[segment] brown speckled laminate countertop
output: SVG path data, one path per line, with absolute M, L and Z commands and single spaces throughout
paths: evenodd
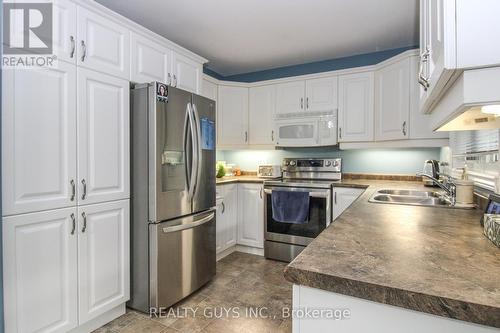
M 263 183 L 265 179 L 257 177 L 258 176 L 246 176 L 242 175 L 244 176 L 226 176 L 221 178 L 217 178 L 216 180 L 216 184 L 219 185 L 225 184 L 242 182 L 247 183 Z
M 500 250 L 484 237 L 479 222 L 482 212 L 478 210 L 468 210 L 370 203 L 369 199 L 378 188 L 410 188 L 425 189 L 419 182 L 367 180 L 343 180 L 338 186 L 365 186 L 367 190 L 331 225 L 324 231 L 292 262 L 285 268 L 284 277 L 293 283 L 437 315 L 500 328 Z

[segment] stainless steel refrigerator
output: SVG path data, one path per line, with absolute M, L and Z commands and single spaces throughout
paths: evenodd
M 148 313 L 150 308 L 169 307 L 208 282 L 215 274 L 216 257 L 215 250 L 215 186 L 215 102 L 204 97 L 156 82 L 136 85 L 131 90 L 131 239 L 131 298 L 127 306 Z

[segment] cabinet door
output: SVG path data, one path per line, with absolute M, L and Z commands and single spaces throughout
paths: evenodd
M 9 215 L 66 207 L 74 205 L 73 185 L 76 181 L 76 66 L 61 61 L 57 69 L 4 70 L 2 108 L 3 106 L 2 131 L 2 181 L 3 215 Z
M 224 215 L 226 235 L 225 240 L 224 248 L 226 249 L 232 246 L 236 245 L 237 240 L 238 218 L 238 184 L 231 184 L 229 185 L 225 185 L 224 194 L 224 202 L 225 208 Z
M 76 5 L 68 0 L 58 0 L 53 2 L 53 44 L 54 52 L 57 56 L 57 59 L 72 63 L 76 63 L 77 54 L 76 53 L 77 34 L 76 17 Z
M 249 89 L 249 143 L 257 145 L 271 145 L 275 143 L 274 122 L 275 94 L 275 85 L 270 85 L 268 86 L 255 87 Z
M 172 51 L 156 42 L 136 34 L 132 32 L 131 37 L 131 81 L 139 83 L 145 83 L 155 81 L 164 82 L 162 83 L 171 84 L 171 74 L 172 68 L 171 57 Z
M 173 61 L 173 66 L 174 70 L 173 77 L 173 84 L 175 87 L 195 93 L 200 93 L 201 78 L 202 72 L 202 65 L 186 57 L 181 55 L 174 52 Z
M 77 8 L 77 32 L 78 38 L 77 43 L 78 53 L 78 65 L 86 67 L 104 73 L 117 76 L 128 80 L 130 76 L 130 57 L 129 30 L 117 23 L 96 13 L 79 6 Z
M 339 76 L 339 112 L 338 116 L 339 122 L 339 142 L 368 141 L 372 141 L 374 137 L 373 133 L 374 117 L 374 77 L 373 72 L 368 72 Z
M 218 89 L 217 84 L 214 83 L 206 79 L 202 79 L 202 90 L 201 95 L 215 101 L 217 101 Z
M 129 82 L 118 78 L 85 69 L 79 67 L 78 72 L 78 175 L 80 191 L 78 198 L 79 204 L 86 204 L 129 198 Z
M 225 208 L 225 204 L 223 202 L 223 198 L 216 200 L 216 252 L 217 254 L 221 253 L 224 249 L 225 237 L 225 231 L 224 233 L 225 225 L 225 220 L 223 215 L 224 213 Z
M 420 84 L 415 80 L 410 79 L 410 119 L 409 124 L 410 126 L 409 131 L 410 139 L 430 139 L 449 138 L 449 132 L 434 132 L 431 126 L 430 115 L 420 112 L 419 104 L 421 91 Z M 410 57 L 410 77 L 415 77 L 418 75 L 419 65 L 419 58 L 415 56 L 416 57 Z
M 129 284 L 130 280 L 129 273 L 129 251 L 129 200 L 123 200 L 110 203 L 82 206 L 78 208 L 78 260 L 79 266 L 78 270 L 79 280 L 79 321 L 80 325 L 125 302 L 129 299 Z
M 324 78 L 308 80 L 306 82 L 306 96 L 305 109 L 312 112 L 317 111 L 335 111 L 338 107 L 338 86 L 337 88 L 338 81 L 337 77 L 327 77 L 329 78 Z
M 364 189 L 350 188 L 342 188 L 338 187 L 334 189 L 334 195 L 333 202 L 334 200 L 333 211 L 333 221 L 345 210 L 365 191 Z
M 73 228 L 77 210 L 73 208 L 62 209 L 7 217 L 3 219 L 3 241 L 5 325 L 6 332 L 66 332 L 77 326 L 77 314 L 78 310 L 77 297 L 77 233 Z
M 409 135 L 410 80 L 409 73 L 410 69 L 409 58 L 406 58 L 396 63 L 391 64 L 377 71 L 375 75 L 375 105 L 376 123 L 375 127 L 377 140 L 392 140 L 407 139 Z
M 276 85 L 276 115 L 284 114 L 301 112 L 305 110 L 305 103 L 304 99 L 305 89 L 305 81 L 296 81 Z
M 248 88 L 229 86 L 219 86 L 219 92 L 217 112 L 217 120 L 218 142 L 221 145 L 244 145 L 248 143 Z
M 239 184 L 238 189 L 238 238 L 237 243 L 243 245 L 260 248 L 263 248 L 263 232 L 264 217 L 263 206 L 263 189 L 261 184 Z

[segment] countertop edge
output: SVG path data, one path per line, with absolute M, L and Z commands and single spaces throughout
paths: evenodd
M 286 280 L 294 284 L 323 290 L 344 295 L 360 298 L 366 300 L 439 316 L 493 327 L 500 328 L 500 308 L 453 299 L 448 298 L 435 295 L 425 294 L 387 286 L 325 274 L 324 273 L 298 269 L 292 266 L 287 266 L 284 271 L 284 276 Z M 321 283 L 327 279 L 329 283 Z

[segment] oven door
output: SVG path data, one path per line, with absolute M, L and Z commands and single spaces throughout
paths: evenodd
M 265 239 L 267 240 L 306 246 L 326 228 L 331 223 L 331 190 L 323 188 L 308 188 L 292 187 L 270 186 L 264 189 L 265 198 L 264 202 L 265 220 Z M 273 190 L 280 191 L 298 191 L 309 192 L 310 197 L 309 218 L 307 223 L 300 224 L 284 223 L 273 220 L 272 213 L 272 208 L 271 195 Z

